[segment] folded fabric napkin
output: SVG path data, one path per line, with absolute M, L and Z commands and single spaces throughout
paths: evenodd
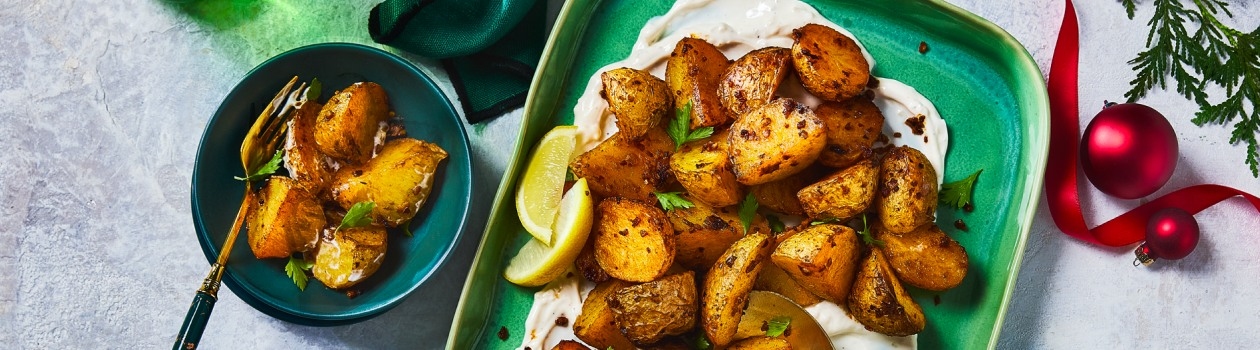
M 440 59 L 458 94 L 466 116 L 470 123 L 478 123 L 523 105 L 545 41 L 545 19 L 546 1 L 532 0 L 388 0 L 373 7 L 369 19 L 369 32 L 374 41 L 430 58 Z

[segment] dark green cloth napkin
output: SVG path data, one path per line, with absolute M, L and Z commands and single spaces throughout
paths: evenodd
M 466 116 L 471 124 L 486 120 L 523 105 L 545 41 L 545 0 L 388 0 L 373 7 L 369 19 L 369 31 L 374 41 L 430 58 L 440 59 L 458 94 Z

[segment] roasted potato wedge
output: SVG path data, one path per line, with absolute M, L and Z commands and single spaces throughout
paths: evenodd
M 884 119 L 882 113 L 872 101 L 870 96 L 865 94 L 840 102 L 824 102 L 814 109 L 816 115 L 825 123 L 827 132 L 827 143 L 817 162 L 835 168 L 845 168 L 863 159 L 867 159 L 873 156 L 873 144 L 881 136 Z
M 650 282 L 664 275 L 673 263 L 675 256 L 675 235 L 672 226 L 663 211 L 657 207 L 635 200 L 615 197 L 602 200 L 597 207 L 597 220 L 595 224 L 595 258 L 611 278 L 633 282 Z
M 786 178 L 803 170 L 812 164 L 818 157 L 826 143 L 825 126 L 808 107 L 793 100 L 785 98 L 779 98 L 749 112 L 740 117 L 729 129 L 730 156 L 736 178 L 741 183 L 748 185 L 756 185 Z
M 878 170 L 870 159 L 866 159 L 826 177 L 819 181 L 800 190 L 797 196 L 804 210 L 810 217 L 847 219 L 863 212 L 872 204 L 877 188 Z
M 588 350 L 591 349 L 581 343 L 573 340 L 563 340 L 557 344 L 552 350 Z
M 332 171 L 326 159 L 327 158 L 319 149 L 315 142 L 314 137 L 318 115 L 321 109 L 321 105 L 312 100 L 307 102 L 295 111 L 289 123 L 284 146 L 284 165 L 291 177 L 317 197 L 326 190 L 325 184 L 331 176 Z
M 805 289 L 832 302 L 845 303 L 858 267 L 862 250 L 857 234 L 851 228 L 838 224 L 823 224 L 808 227 L 780 243 L 771 256 L 772 262 L 788 274 Z
M 609 109 L 616 117 L 616 124 L 620 133 L 630 138 L 637 138 L 658 125 L 662 119 L 672 117 L 673 107 L 672 96 L 665 82 L 647 72 L 630 68 L 617 68 L 600 74 L 603 85 L 601 95 L 609 102 Z
M 708 126 L 719 126 L 727 123 L 729 118 L 724 111 L 717 94 L 718 87 L 724 73 L 730 63 L 721 51 L 703 39 L 687 37 L 677 43 L 666 64 L 665 80 L 673 96 L 674 105 L 678 108 L 684 108 L 686 104 L 691 104 L 690 129 Z
M 791 49 L 779 47 L 766 47 L 749 52 L 732 63 L 723 74 L 717 92 L 725 112 L 730 118 L 735 119 L 747 112 L 768 102 L 774 98 L 779 86 L 785 77 L 791 70 Z
M 380 85 L 370 82 L 359 82 L 335 93 L 320 110 L 314 135 L 314 140 L 320 152 L 349 164 L 361 164 L 369 159 L 373 153 L 377 140 L 377 136 L 382 129 L 382 122 L 392 117 L 387 94 Z
M 670 169 L 678 181 L 694 199 L 704 202 L 715 207 L 723 207 L 737 204 L 744 198 L 745 187 L 736 180 L 729 154 L 729 145 L 726 132 L 720 132 L 706 140 L 686 144 L 670 157 Z
M 575 265 L 578 271 L 589 281 L 597 283 L 601 283 L 611 278 L 603 268 L 599 264 L 595 256 L 594 243 L 594 239 L 588 239 L 586 243 L 575 261 Z
M 787 339 L 783 337 L 773 337 L 759 336 L 745 339 L 735 342 L 725 349 L 730 350 L 791 350 L 792 348 Z
M 635 349 L 635 345 L 620 332 L 614 311 L 609 307 L 608 297 L 618 290 L 631 285 L 631 283 L 614 279 L 599 284 L 589 293 L 583 303 L 581 312 L 573 323 L 573 330 L 576 337 L 596 349 Z
M 691 330 L 695 325 L 698 306 L 694 272 L 686 271 L 682 273 L 666 276 L 654 281 L 622 288 L 612 293 L 608 298 L 608 304 L 615 314 L 615 319 L 623 334 L 634 343 L 641 345 L 652 344 L 669 335 L 679 335 Z
M 905 233 L 934 220 L 938 198 L 938 184 L 937 175 L 931 163 L 919 150 L 904 146 L 891 149 L 885 156 L 880 169 L 876 211 L 881 222 L 888 231 L 895 233 Z
M 803 307 L 807 307 L 821 302 L 823 299 L 803 287 L 785 271 L 775 264 L 767 264 L 762 270 L 754 284 L 753 290 L 761 290 L 774 292 L 782 295 L 792 301 Z
M 335 173 L 332 185 L 332 197 L 343 209 L 348 209 L 356 203 L 364 201 L 373 201 L 375 206 L 371 214 L 374 221 L 389 227 L 395 227 L 412 219 L 424 204 L 431 190 L 438 164 L 448 156 L 447 152 L 435 144 L 409 138 L 402 138 L 387 142 L 377 155 L 361 166 L 344 166 Z
M 328 287 L 334 289 L 342 289 L 350 287 L 362 281 L 375 273 L 380 266 L 386 253 L 387 233 L 383 227 L 377 226 L 365 226 L 365 227 L 341 229 L 334 232 L 332 237 L 326 238 L 321 242 L 312 271 L 314 277 Z
M 248 226 L 248 243 L 256 258 L 288 258 L 293 252 L 306 251 L 315 247 L 320 231 L 324 229 L 326 222 L 321 203 L 295 180 L 280 176 L 272 176 L 265 183 L 261 190 L 255 194 L 256 199 L 247 217 Z
M 753 233 L 743 237 L 734 243 L 718 260 L 708 272 L 704 281 L 701 325 L 710 342 L 716 346 L 721 347 L 733 342 L 744 309 L 747 305 L 747 298 L 761 270 L 766 263 L 772 248 L 770 236 L 760 233 Z
M 666 213 L 676 234 L 676 262 L 683 267 L 694 270 L 705 270 L 710 268 L 731 245 L 745 235 L 736 208 L 732 206 L 716 208 L 699 201 L 693 200 L 689 195 L 684 197 L 693 202 L 694 206 L 690 208 L 677 208 Z M 749 233 L 771 233 L 768 224 L 763 217 L 757 216 L 750 227 Z
M 889 264 L 903 283 L 920 288 L 935 291 L 944 291 L 955 287 L 961 283 L 967 272 L 969 264 L 968 256 L 964 248 L 956 241 L 947 235 L 935 223 L 929 223 L 909 232 L 901 234 L 892 233 L 876 225 L 874 233 L 876 239 L 884 242 L 883 249 Z
M 623 197 L 646 201 L 654 200 L 651 196 L 656 189 L 663 186 L 673 178 L 669 168 L 669 158 L 674 149 L 674 144 L 662 127 L 657 127 L 650 130 L 639 139 L 633 139 L 619 132 L 602 142 L 593 149 L 578 156 L 570 165 L 575 176 L 579 178 L 586 177 L 592 191 L 601 197 Z
M 818 181 L 822 176 L 826 175 L 831 171 L 824 167 L 814 166 L 786 178 L 748 187 L 749 191 L 754 195 L 760 206 L 775 212 L 804 217 L 805 213 L 797 196 L 798 192 L 803 188 Z
M 859 95 L 866 89 L 870 75 L 870 66 L 863 55 L 860 47 L 854 40 L 832 28 L 811 23 L 794 30 L 792 36 L 795 41 L 792 48 L 793 64 L 804 87 L 812 94 L 825 100 L 840 101 Z
M 904 289 L 879 248 L 873 248 L 868 256 L 863 260 L 849 296 L 847 305 L 850 315 L 868 330 L 891 336 L 907 336 L 921 332 L 925 327 L 925 317 L 921 308 Z

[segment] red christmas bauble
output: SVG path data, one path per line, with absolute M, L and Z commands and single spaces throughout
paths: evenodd
M 1115 105 L 1105 108 L 1091 120 L 1084 132 L 1080 147 L 1080 157 L 1085 175 L 1096 188 L 1109 195 L 1126 199 L 1134 199 L 1147 196 L 1159 189 L 1169 180 L 1176 166 L 1178 154 L 1178 140 L 1172 126 L 1158 111 L 1141 104 L 1130 103 Z
M 1175 260 L 1183 258 L 1192 252 L 1196 247 L 1200 237 L 1200 231 L 1197 222 L 1191 214 L 1179 208 L 1166 208 L 1158 211 L 1150 217 L 1147 225 L 1145 246 L 1149 248 L 1151 256 L 1155 258 Z

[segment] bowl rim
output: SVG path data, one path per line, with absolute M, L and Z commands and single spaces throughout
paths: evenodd
M 402 57 L 378 48 L 350 42 L 331 42 L 306 45 L 286 51 L 267 59 L 242 76 L 223 99 L 208 121 L 198 144 L 190 184 L 191 212 L 199 245 L 208 262 L 212 264 L 217 259 L 219 242 L 212 241 L 204 222 L 198 200 L 199 175 L 203 161 L 203 146 L 216 128 L 230 101 L 246 98 L 241 91 L 244 82 L 250 77 L 267 69 L 281 60 L 294 55 L 326 54 L 330 52 L 357 52 L 379 57 L 393 63 L 410 72 L 437 94 L 443 102 L 437 108 L 444 108 L 454 120 L 459 132 L 458 146 L 463 154 L 471 156 L 471 149 L 464 123 L 450 99 L 435 81 L 416 66 Z M 379 302 L 364 305 L 362 310 L 335 314 L 320 314 L 281 305 L 269 299 L 259 297 L 257 287 L 243 283 L 234 273 L 230 263 L 225 267 L 222 282 L 243 301 L 263 313 L 287 322 L 313 326 L 331 326 L 355 323 L 375 317 L 396 306 L 417 289 L 428 282 L 431 277 L 447 263 L 456 245 L 464 235 L 471 203 L 471 190 L 475 186 L 471 171 L 471 160 L 466 158 L 461 160 L 453 160 L 447 165 L 463 168 L 458 171 L 467 175 L 467 186 L 456 195 L 465 201 L 452 237 L 441 249 L 432 267 L 423 272 L 418 281 L 401 293 L 390 296 Z

